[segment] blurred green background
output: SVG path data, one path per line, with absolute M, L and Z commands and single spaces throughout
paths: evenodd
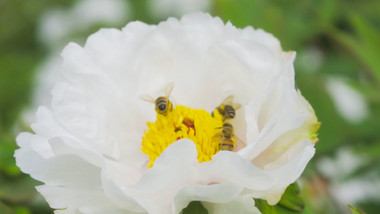
M 284 50 L 295 50 L 297 54 L 295 65 L 297 86 L 313 107 L 322 124 L 319 134 L 319 141 L 316 145 L 317 151 L 299 182 L 302 187 L 302 192 L 312 213 L 349 213 L 346 203 L 351 203 L 368 213 L 377 213 L 380 208 L 380 109 L 380 0 L 360 0 L 291 0 L 274 1 L 252 0 L 131 0 L 96 1 L 50 0 L 29 1 L 19 0 L 0 0 L 0 176 L 0 213 L 49 213 L 53 212 L 33 187 L 39 183 L 21 173 L 14 163 L 13 154 L 16 148 L 15 137 L 18 132 L 27 130 L 38 105 L 47 104 L 50 96 L 47 89 L 53 84 L 48 71 L 59 58 L 59 52 L 67 42 L 74 41 L 83 45 L 86 37 L 102 27 L 111 27 L 122 28 L 128 21 L 141 20 L 154 25 L 170 16 L 180 17 L 183 13 L 201 10 L 231 22 L 238 27 L 253 26 L 271 33 L 280 40 Z

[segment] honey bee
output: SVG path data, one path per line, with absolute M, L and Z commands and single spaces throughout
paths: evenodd
M 219 146 L 220 150 L 223 150 L 234 151 L 235 143 L 236 141 L 233 130 L 233 126 L 229 123 L 224 123 L 222 129 L 222 130 L 219 136 L 221 138 Z
M 236 113 L 235 111 L 241 107 L 241 105 L 236 103 L 233 103 L 233 95 L 230 95 L 223 100 L 222 104 L 215 109 L 211 114 L 213 117 L 214 115 L 215 110 L 218 110 L 219 112 L 222 116 L 224 121 L 232 119 L 235 117 Z
M 222 127 L 220 128 L 222 129 L 221 133 L 216 136 L 220 138 L 219 148 L 220 150 L 237 151 L 244 147 L 245 146 L 244 142 L 237 137 L 234 133 L 234 130 L 232 124 L 228 123 L 224 123 Z
M 216 136 L 220 138 L 219 149 L 222 150 L 234 151 L 236 142 L 236 138 L 234 133 L 234 129 L 230 123 L 224 123 L 222 127 L 220 128 L 222 129 L 221 133 Z
M 174 84 L 175 83 L 171 82 L 167 84 L 165 88 L 165 96 L 161 96 L 154 100 L 153 98 L 148 95 L 141 95 L 139 98 L 145 101 L 150 102 L 155 104 L 155 111 L 159 114 L 166 116 L 167 114 L 173 110 L 173 105 L 169 98 L 170 95 L 174 86 Z

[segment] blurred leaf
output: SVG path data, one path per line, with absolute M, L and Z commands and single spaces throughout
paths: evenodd
M 380 82 L 380 50 L 379 46 L 380 40 L 380 32 L 376 30 L 375 31 L 376 27 L 371 25 L 368 21 L 355 14 L 350 14 L 350 22 L 354 30 L 357 34 L 356 38 L 352 35 L 350 33 L 344 32 L 335 28 L 329 28 L 328 34 L 347 49 L 348 49 L 352 56 L 358 59 L 358 61 L 365 65 L 376 79 L 379 84 Z
M 225 20 L 230 20 L 235 26 L 240 27 L 244 27 L 251 24 L 251 19 L 252 21 L 256 13 L 257 15 L 258 13 L 258 8 L 260 8 L 262 4 L 263 3 L 258 1 L 242 0 L 238 2 L 237 1 L 221 0 L 215 0 L 214 4 L 215 8 L 214 9 L 216 14 Z
M 17 0 L 13 0 L 11 1 L 0 1 L 0 26 L 4 26 L 0 32 L 0 43 L 2 44 L 2 48 L 0 49 L 0 53 L 5 52 L 16 49 L 26 51 L 26 50 L 31 51 L 29 50 L 35 51 L 36 47 L 36 26 L 42 12 L 49 7 L 53 7 L 65 5 L 70 5 L 74 0 L 57 0 L 53 1 L 47 0 L 41 0 L 33 2 L 29 1 Z
M 351 14 L 350 15 L 350 21 L 357 33 L 362 42 L 364 43 L 366 47 L 377 51 L 380 46 L 380 35 L 378 31 L 376 30 L 376 26 L 373 26 L 367 21 L 357 14 L 353 13 Z
M 140 0 L 138 1 L 129 1 L 130 5 L 133 9 L 131 10 L 133 13 L 133 19 L 145 22 L 146 23 L 152 24 L 156 22 L 152 19 L 150 12 L 149 14 L 149 3 L 151 3 L 147 0 Z
M 340 76 L 357 81 L 358 75 L 359 66 L 358 66 L 351 60 L 335 51 L 331 50 L 330 54 L 326 55 L 322 65 L 321 64 L 320 72 L 327 76 L 333 75 L 334 76 Z
M 362 211 L 349 204 L 348 206 L 352 214 L 364 214 L 366 213 Z
M 20 206 L 16 207 L 13 208 L 16 213 L 17 214 L 31 214 L 31 212 L 25 207 L 18 207 Z
M 16 166 L 14 156 L 13 158 L 14 151 L 17 147 L 15 142 L 15 138 L 13 135 L 9 134 L 1 134 L 0 132 L 0 170 L 4 172 L 8 175 L 14 176 L 20 174 L 20 169 Z
M 266 214 L 312 214 L 312 212 L 307 208 L 306 208 L 301 211 L 297 211 L 286 208 L 280 205 L 270 206 L 267 202 L 267 201 L 260 199 L 254 199 L 255 203 L 255 206 L 258 208 L 261 213 Z
M 292 184 L 288 186 L 288 187 L 281 198 L 280 202 L 279 200 L 279 205 L 280 205 L 290 210 L 300 212 L 304 210 L 305 206 L 304 202 L 300 195 L 300 189 L 297 183 L 296 182 Z
M 371 198 L 373 199 L 368 199 L 364 201 L 359 202 L 357 206 L 361 208 L 361 210 L 366 210 L 367 213 L 378 213 L 378 212 L 380 209 L 380 204 L 377 198 Z
M 275 208 L 277 212 L 277 213 L 282 214 L 313 214 L 310 209 L 306 208 L 302 211 L 298 212 L 299 211 L 293 211 L 280 206 L 276 206 Z
M 4 130 L 8 131 L 13 125 L 23 107 L 28 103 L 30 95 L 32 91 L 32 84 L 34 76 L 34 69 L 37 63 L 39 63 L 45 51 L 38 43 L 36 37 L 36 31 L 39 19 L 41 15 L 46 8 L 72 4 L 73 0 L 55 0 L 57 1 L 42 0 L 34 2 L 19 0 L 13 0 L 11 1 L 0 1 L 0 26 L 3 26 L 0 32 L 0 87 L 0 130 Z
M 315 27 L 318 23 L 311 14 L 313 6 L 309 1 L 295 0 L 297 1 L 279 1 L 275 2 L 271 1 L 261 1 L 243 0 L 239 1 L 223 0 L 215 0 L 214 5 L 214 13 L 219 16 L 225 21 L 231 21 L 236 26 L 242 28 L 249 26 L 252 26 L 256 29 L 261 28 L 277 37 L 280 41 L 285 50 L 294 50 L 301 46 L 304 41 L 321 29 Z
M 367 159 L 375 159 L 380 160 L 380 142 L 374 142 L 374 143 L 367 145 L 369 144 L 361 144 L 356 147 L 356 151 L 360 154 L 364 156 Z
M 317 12 L 318 17 L 325 22 L 328 22 L 333 23 L 335 19 L 339 16 L 339 10 L 337 10 L 338 4 L 338 2 L 337 1 L 325 0 L 319 0 L 321 1 L 316 1 L 312 2 L 314 3 L 315 11 L 313 12 Z
M 208 214 L 208 212 L 206 208 L 200 203 L 202 202 L 196 201 L 191 201 L 188 206 L 182 210 L 181 214 Z
M 14 210 L 13 212 L 12 209 L 4 204 L 0 201 L 0 213 L 3 214 L 15 214 Z
M 0 199 L 6 201 L 12 202 L 14 203 L 27 201 L 33 199 L 36 194 L 37 193 L 34 187 L 39 183 L 32 179 L 28 176 L 22 176 L 18 178 L 6 179 L 1 180 L 0 185 Z
M 277 212 L 274 207 L 275 206 L 270 206 L 267 202 L 266 200 L 260 199 L 254 199 L 255 203 L 255 205 L 259 210 L 261 213 L 270 214 L 277 214 Z
M 16 120 L 23 107 L 28 103 L 30 99 L 30 95 L 32 91 L 32 86 L 34 71 L 33 71 L 37 58 L 38 54 L 32 53 L 24 53 L 10 52 L 5 55 L 0 55 L 0 75 L 0 129 L 6 130 L 6 131 L 10 129 Z
M 254 199 L 255 203 L 255 206 L 264 214 L 310 214 L 312 213 L 309 208 L 306 207 L 302 197 L 301 198 L 300 189 L 297 183 L 296 182 L 288 186 L 281 198 L 281 199 L 278 204 L 274 206 L 270 206 L 267 202 L 266 200 L 258 199 Z

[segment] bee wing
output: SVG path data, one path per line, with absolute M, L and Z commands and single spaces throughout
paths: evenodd
M 234 149 L 235 153 L 236 152 L 245 147 L 246 145 L 242 140 L 235 136 L 236 141 Z
M 241 104 L 237 103 L 234 103 L 232 107 L 236 110 L 239 110 L 237 109 L 241 108 Z
M 139 98 L 142 100 L 147 101 L 145 102 L 155 103 L 155 100 L 150 96 L 146 94 L 142 94 L 144 95 L 140 95 Z
M 174 82 L 170 82 L 166 85 L 165 89 L 165 93 L 166 97 L 169 97 L 174 87 Z
M 224 99 L 222 103 L 223 104 L 232 104 L 233 102 L 234 96 L 232 95 L 230 95 Z

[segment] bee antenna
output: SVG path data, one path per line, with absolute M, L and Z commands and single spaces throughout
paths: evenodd
M 142 94 L 144 95 L 140 95 L 139 98 L 140 99 L 147 102 L 154 103 L 155 103 L 155 100 L 150 96 L 146 94 Z

